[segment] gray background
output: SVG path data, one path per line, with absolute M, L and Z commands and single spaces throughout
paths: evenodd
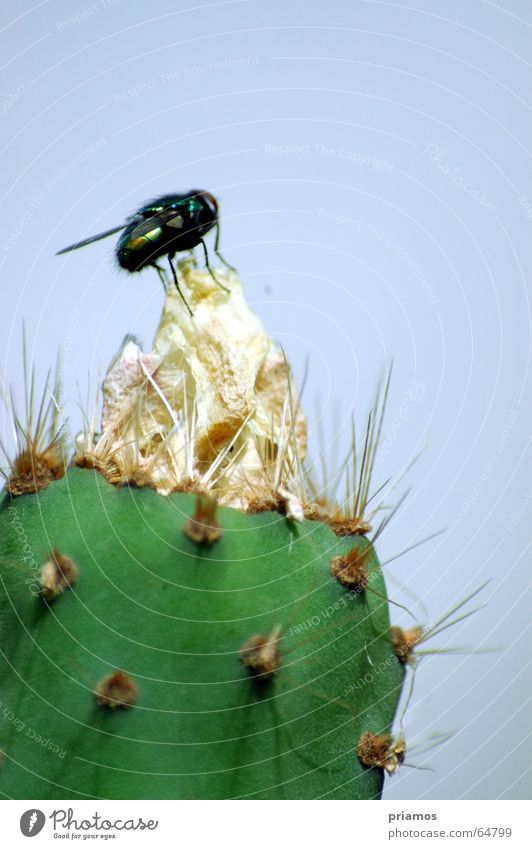
M 532 6 L 522 0 L 456 2 L 262 2 L 255 0 L 207 3 L 54 1 L 3 5 L 1 143 L 1 354 L 9 378 L 20 383 L 22 322 L 26 321 L 30 354 L 43 378 L 58 349 L 62 350 L 67 414 L 74 430 L 79 427 L 78 392 L 85 396 L 90 371 L 93 385 L 128 331 L 150 344 L 163 297 L 155 272 L 130 278 L 113 268 L 113 239 L 58 259 L 53 254 L 64 245 L 114 225 L 149 196 L 199 186 L 215 192 L 222 204 L 224 254 L 239 267 L 249 298 L 272 335 L 283 344 L 300 381 L 309 358 L 309 376 L 305 393 L 313 454 L 320 420 L 329 446 L 347 447 L 351 412 L 362 427 L 377 380 L 393 356 L 394 375 L 375 484 L 400 473 L 429 437 L 425 452 L 404 481 L 413 487 L 407 502 L 378 545 L 383 561 L 429 533 L 445 527 L 445 533 L 387 567 L 391 597 L 410 605 L 420 620 L 428 623 L 487 579 L 486 608 L 433 643 L 444 647 L 497 648 L 497 653 L 431 657 L 422 661 L 406 723 L 407 741 L 425 744 L 433 733 L 454 732 L 449 740 L 425 756 L 410 754 L 408 761 L 434 770 L 404 769 L 386 784 L 386 798 L 518 798 L 527 796 L 526 716 L 529 606 L 525 599 L 532 490 L 527 472 L 530 320 L 527 289 L 532 221 L 532 190 L 526 141 L 530 138 L 530 46 Z M 395 607 L 393 617 L 404 624 L 411 620 Z

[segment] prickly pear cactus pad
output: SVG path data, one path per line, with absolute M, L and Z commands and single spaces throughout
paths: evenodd
M 103 383 L 101 424 L 90 413 L 69 454 L 55 404 L 46 401 L 25 422 L 15 419 L 17 441 L 0 507 L 0 792 L 7 798 L 342 799 L 380 798 L 385 773 L 393 773 L 404 759 L 404 740 L 391 735 L 411 644 L 390 627 L 386 587 L 369 531 L 372 516 L 364 515 L 379 422 L 371 421 L 361 468 L 349 504 L 332 504 L 305 470 L 306 424 L 287 361 L 247 306 L 237 276 L 217 271 L 231 294 L 216 286 L 208 274 L 185 264 L 179 270 L 192 318 L 175 292 L 169 288 L 152 352 L 143 353 L 138 341 L 128 337 Z

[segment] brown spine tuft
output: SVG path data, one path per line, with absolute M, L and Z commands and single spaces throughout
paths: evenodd
M 340 537 L 355 535 L 364 535 L 372 531 L 372 527 L 370 523 L 360 518 L 351 519 L 347 518 L 341 519 L 329 519 L 328 524 L 336 535 Z
M 134 680 L 122 671 L 116 671 L 106 676 L 98 682 L 94 690 L 94 695 L 96 700 L 99 705 L 113 710 L 118 709 L 125 709 L 129 708 L 136 702 L 138 694 L 138 687 Z
M 344 587 L 354 592 L 361 593 L 367 589 L 369 583 L 368 572 L 368 561 L 371 556 L 372 550 L 371 546 L 362 550 L 357 547 L 354 548 L 345 555 L 339 555 L 334 557 L 331 561 L 330 567 L 332 576 Z
M 240 660 L 253 676 L 262 681 L 270 681 L 281 666 L 282 659 L 280 651 L 281 628 L 276 626 L 270 634 L 253 635 L 242 644 L 240 651 Z
M 185 524 L 183 528 L 183 532 L 189 539 L 198 544 L 210 546 L 219 540 L 223 534 L 222 529 L 215 518 L 216 507 L 216 503 L 210 499 L 199 495 L 196 499 L 195 513 Z
M 359 738 L 356 749 L 356 754 L 362 765 L 368 768 L 384 769 L 390 775 L 394 774 L 398 768 L 404 761 L 406 750 L 406 745 L 404 739 L 400 736 L 395 742 L 389 734 L 375 734 L 371 732 L 366 732 Z
M 60 445 L 48 449 L 41 453 L 37 453 L 30 449 L 25 449 L 11 462 L 12 472 L 6 484 L 6 488 L 12 496 L 16 496 L 38 492 L 44 489 L 54 480 L 61 478 L 65 473 L 65 462 Z
M 54 550 L 51 554 L 50 559 L 44 563 L 40 570 L 40 592 L 42 597 L 47 601 L 51 601 L 61 594 L 65 589 L 71 587 L 76 581 L 79 575 L 79 570 L 75 563 L 67 557 Z
M 409 662 L 412 656 L 414 648 L 421 640 L 423 636 L 423 631 L 420 626 L 406 630 L 404 630 L 397 626 L 391 626 L 391 637 L 394 654 L 401 663 L 405 664 Z

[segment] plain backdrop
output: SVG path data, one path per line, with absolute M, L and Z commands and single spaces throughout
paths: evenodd
M 41 384 L 58 351 L 62 352 L 66 415 L 74 432 L 82 425 L 78 402 L 98 380 L 126 333 L 135 333 L 149 347 L 161 307 L 162 289 L 154 271 L 129 277 L 114 267 L 113 238 L 60 258 L 53 254 L 65 245 L 117 224 L 149 197 L 195 187 L 206 187 L 221 200 L 223 252 L 239 269 L 249 299 L 273 337 L 283 345 L 300 383 L 309 362 L 304 402 L 309 417 L 311 457 L 317 456 L 317 428 L 322 427 L 329 453 L 342 455 L 349 443 L 351 414 L 362 429 L 378 381 L 393 358 L 394 371 L 374 486 L 399 476 L 423 447 L 421 456 L 394 493 L 412 487 L 407 501 L 378 543 L 383 562 L 436 530 L 444 533 L 386 566 L 391 598 L 409 606 L 417 620 L 428 624 L 489 579 L 477 601 L 488 606 L 426 647 L 471 649 L 463 655 L 437 655 L 421 661 L 405 723 L 411 765 L 386 782 L 387 799 L 527 797 L 530 648 L 528 582 L 532 492 L 530 476 L 529 281 L 532 216 L 530 85 L 531 5 L 523 0 L 411 0 L 407 3 L 380 0 L 176 2 L 25 0 L 2 7 L 1 202 L 0 255 L 2 298 L 0 341 L 4 370 L 20 394 L 23 321 Z M 413 621 L 398 607 L 392 607 L 392 619 L 403 624 Z M 452 736 L 423 755 L 435 734 Z M 2 412 L 1 434 L 9 441 L 9 424 Z

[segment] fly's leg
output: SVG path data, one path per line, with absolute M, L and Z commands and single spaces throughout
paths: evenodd
M 209 260 L 207 247 L 203 239 L 199 239 L 204 251 L 205 259 L 205 264 L 208 271 L 210 275 L 216 284 L 226 292 L 230 294 L 230 290 L 221 283 L 216 277 L 210 265 Z
M 188 311 L 190 316 L 193 317 L 193 314 L 180 288 L 176 272 L 174 265 L 172 261 L 172 254 L 169 254 L 168 257 L 169 264 L 172 272 L 174 281 L 176 288 L 184 303 Z
M 157 270 L 157 272 L 162 284 L 165 291 L 166 293 L 167 287 L 167 281 L 165 275 L 164 269 L 160 267 L 157 263 L 153 263 L 153 267 Z
M 219 250 L 220 230 L 220 224 L 218 218 L 215 225 L 216 229 L 215 242 L 214 250 L 216 255 L 222 263 L 224 265 L 231 271 L 236 273 L 236 268 L 229 264 L 224 258 Z

